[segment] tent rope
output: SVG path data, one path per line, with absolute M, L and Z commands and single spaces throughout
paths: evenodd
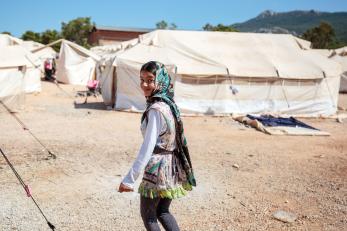
M 12 163 L 9 160 L 1 148 L 0 147 L 0 151 L 2 155 L 11 169 L 22 186 L 26 193 L 28 197 L 30 197 L 46 221 L 50 229 L 54 231 L 55 230 L 55 226 L 50 222 L 49 222 L 47 218 L 38 204 L 34 198 L 30 189 L 29 185 L 25 184 L 25 183 L 14 167 Z
M 233 78 L 231 76 L 228 68 L 226 68 L 228 78 L 230 82 L 230 89 L 236 100 L 237 105 L 239 109 L 239 112 L 241 112 L 241 108 L 238 97 L 237 96 L 238 91 L 235 87 L 234 89 L 234 85 Z
M 14 119 L 22 126 L 23 130 L 24 130 L 28 131 L 31 136 L 44 148 L 53 159 L 56 159 L 56 155 L 52 152 L 36 137 L 30 130 L 15 114 L 15 113 L 10 110 L 1 99 L 0 101 L 1 105 L 5 108 L 8 113 L 13 116 Z
M 60 90 L 70 98 L 73 99 L 74 99 L 76 98 L 71 95 L 66 91 L 59 86 L 61 85 L 59 85 L 57 80 L 54 80 L 54 84 L 56 85 L 59 90 Z

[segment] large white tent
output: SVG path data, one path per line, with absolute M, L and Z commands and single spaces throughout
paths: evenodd
M 10 66 L 14 65 L 19 62 L 21 64 L 23 60 L 26 60 L 25 65 L 20 65 L 25 67 L 25 74 L 23 78 L 24 83 L 23 88 L 24 92 L 28 93 L 39 92 L 41 91 L 41 83 L 40 78 L 41 74 L 39 69 L 40 63 L 38 57 L 33 54 L 20 45 L 12 45 L 0 47 L 2 50 L 2 57 L 3 55 L 2 62 L 3 67 Z
M 141 111 L 145 109 L 145 101 L 139 86 L 139 71 L 142 64 L 151 60 L 157 60 L 169 66 L 174 77 L 175 93 L 175 100 L 183 112 L 188 113 L 214 114 L 237 113 L 272 113 L 286 115 L 317 116 L 324 115 L 331 115 L 336 112 L 341 69 L 340 65 L 322 56 L 304 49 L 309 49 L 309 42 L 297 38 L 291 35 L 195 31 L 180 31 L 158 30 L 139 37 L 137 44 L 126 50 L 118 53 L 114 59 L 113 66 L 116 66 L 116 109 L 124 110 Z M 234 91 L 238 91 L 237 95 L 232 93 L 231 86 Z
M 8 105 L 12 107 L 17 107 L 20 103 L 17 99 L 22 99 L 23 93 L 29 91 L 28 87 L 32 87 L 37 89 L 37 87 L 41 88 L 42 85 L 35 87 L 35 81 L 32 82 L 32 77 L 35 73 L 35 65 L 37 64 L 37 60 L 35 56 L 19 45 L 12 45 L 10 46 L 6 46 L 0 47 L 0 100 Z
M 42 65 L 42 71 L 43 69 L 43 64 L 46 59 L 56 58 L 57 54 L 57 52 L 53 49 L 54 48 L 48 47 L 40 43 L 32 41 L 23 41 L 23 43 L 21 45 L 31 52 L 35 54 L 41 61 Z
M 48 47 L 45 48 L 36 53 L 32 51 L 45 45 L 32 41 L 25 41 L 6 34 L 0 34 L 0 47 L 16 47 L 18 48 L 9 49 L 12 53 L 6 54 L 12 57 L 16 57 L 16 59 L 22 59 L 18 57 L 30 56 L 29 61 L 30 59 L 30 65 L 26 65 L 26 70 L 24 78 L 24 90 L 26 93 L 41 92 L 41 76 L 43 76 L 43 63 L 46 58 L 50 58 L 55 57 L 56 52 L 52 48 Z
M 340 92 L 345 93 L 347 93 L 347 46 L 335 50 L 335 52 L 331 55 L 330 56 L 331 58 L 341 64 L 342 68 L 341 80 L 340 87 Z
M 96 72 L 97 78 L 100 82 L 100 84 L 102 91 L 101 91 L 104 103 L 108 106 L 114 106 L 115 102 L 116 80 L 116 75 L 115 58 L 120 54 L 126 50 L 131 48 L 139 43 L 139 38 L 134 38 L 136 39 L 129 40 L 116 45 L 110 45 L 98 46 L 91 48 L 91 51 L 100 56 L 101 58 L 97 63 Z
M 19 39 L 7 34 L 0 34 L 0 47 L 15 45 L 20 45 L 23 41 L 24 40 Z
M 43 50 L 56 44 L 61 43 L 61 45 L 57 62 L 57 67 L 56 80 L 60 82 L 68 84 L 81 85 L 87 85 L 88 80 L 95 79 L 96 71 L 96 64 L 100 59 L 100 57 L 89 50 L 77 44 L 64 39 L 60 39 L 56 41 L 34 50 L 31 52 L 38 53 Z
M 20 45 L 21 46 L 27 50 L 35 54 L 39 59 L 43 60 L 47 58 L 54 58 L 56 57 L 56 53 L 51 47 L 47 47 L 40 43 L 33 41 L 24 41 L 22 40 L 6 34 L 0 34 L 0 47 L 16 45 Z
M 323 55 L 324 57 L 328 57 L 331 60 L 335 61 L 341 65 L 342 71 L 340 76 L 341 76 L 339 92 L 343 93 L 347 93 L 347 47 L 341 47 L 343 48 L 335 49 L 312 49 L 313 52 Z
M 100 60 L 100 57 L 87 49 L 72 42 L 66 40 L 62 40 L 59 56 L 59 59 L 57 63 L 57 74 L 56 79 L 60 82 L 68 84 L 83 85 L 87 85 L 88 80 L 91 80 L 95 78 L 95 72 L 96 62 Z

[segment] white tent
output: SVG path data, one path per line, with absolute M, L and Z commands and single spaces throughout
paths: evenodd
M 40 43 L 32 41 L 23 41 L 23 43 L 21 45 L 31 52 L 35 54 L 42 62 L 43 65 L 44 60 L 50 58 L 55 58 L 57 54 L 57 52 L 55 52 L 53 48 L 49 47 L 47 47 L 44 45 Z M 41 48 L 43 49 L 40 49 Z
M 114 106 L 115 102 L 116 79 L 115 58 L 119 55 L 126 50 L 131 48 L 139 43 L 139 38 L 134 38 L 136 39 L 129 40 L 116 45 L 109 45 L 99 46 L 91 48 L 91 51 L 99 55 L 101 58 L 97 63 L 96 74 L 97 72 L 97 79 L 100 81 L 101 91 L 104 103 L 108 106 Z
M 40 59 L 40 54 L 33 54 L 30 50 L 40 46 L 44 46 L 42 44 L 31 41 L 24 41 L 6 34 L 0 34 L 0 47 L 8 50 L 5 57 L 12 57 L 13 59 L 9 58 L 6 62 L 12 62 L 17 59 L 19 60 L 23 59 L 27 61 L 26 69 L 24 79 L 24 90 L 26 93 L 41 92 L 41 74 L 42 70 L 40 70 L 40 66 L 42 66 L 42 62 Z
M 175 100 L 184 113 L 210 113 L 214 114 L 235 113 L 273 113 L 285 115 L 314 116 L 335 114 L 337 107 L 340 67 L 337 63 L 304 49 L 308 45 L 291 35 L 196 31 L 179 31 L 160 30 L 139 36 L 138 44 L 118 55 L 114 62 L 117 77 L 116 102 L 115 109 L 141 111 L 145 109 L 145 101 L 139 86 L 139 70 L 142 64 L 151 60 L 157 60 L 176 69 L 175 82 Z M 239 93 L 233 94 L 230 88 L 231 84 Z
M 5 103 L 11 107 L 17 107 L 21 102 L 17 101 L 23 99 L 23 93 L 29 91 L 31 87 L 37 89 L 37 87 L 41 88 L 41 85 L 35 87 L 36 83 L 33 81 L 32 77 L 35 73 L 36 67 L 35 69 L 36 57 L 19 45 L 12 45 L 10 46 L 6 46 L 0 47 L 0 100 Z
M 97 64 L 96 70 L 97 75 L 97 79 L 101 82 L 99 82 L 101 88 L 101 92 L 103 99 L 104 104 L 111 107 L 113 106 L 115 102 L 116 90 L 116 70 L 114 65 L 113 67 L 114 58 L 110 57 L 108 58 L 102 58 Z
M 96 46 L 91 48 L 91 51 L 100 56 L 103 58 L 112 57 L 114 57 L 116 53 L 120 52 L 118 51 L 123 51 L 130 48 L 135 45 L 138 44 L 139 40 L 140 39 L 137 38 L 126 41 L 125 41 L 115 45 L 115 44 L 106 45 L 100 46 Z
M 341 64 L 342 68 L 341 80 L 340 85 L 339 91 L 342 93 L 347 93 L 347 52 L 345 56 L 335 55 L 331 57 L 331 59 Z
M 10 67 L 25 66 L 25 74 L 23 79 L 24 83 L 23 87 L 26 93 L 41 92 L 41 83 L 40 78 L 41 74 L 39 69 L 40 63 L 39 59 L 35 55 L 28 51 L 20 45 L 12 45 L 10 46 L 0 47 L 4 53 L 2 53 L 3 56 L 1 62 L 4 67 Z M 21 65 L 25 62 L 25 65 Z
M 16 38 L 7 34 L 0 34 L 0 47 L 15 45 L 20 45 L 23 41 L 23 40 Z
M 46 47 L 42 44 L 34 41 L 24 41 L 21 39 L 5 34 L 0 34 L 0 47 L 16 45 L 20 45 L 21 46 L 27 50 L 34 53 L 33 51 L 38 50 L 41 52 L 36 53 L 37 58 L 38 56 L 40 59 L 49 58 L 53 58 L 56 56 L 56 52 L 50 47 Z M 45 49 L 41 49 L 39 48 L 44 48 Z
M 49 47 L 37 42 L 31 41 L 22 41 L 24 42 L 20 45 L 31 51 L 39 60 L 39 67 L 38 67 L 40 71 L 40 78 L 43 78 L 45 74 L 44 66 L 44 62 L 48 59 L 51 59 L 56 58 L 57 54 L 57 53 L 53 48 Z
M 343 93 L 347 93 L 347 47 L 343 47 L 338 49 L 333 50 L 325 49 L 312 49 L 312 51 L 313 51 L 324 56 L 324 57 L 328 57 L 331 60 L 335 61 L 341 65 L 342 71 L 340 76 L 341 76 L 339 92 Z
M 86 85 L 88 81 L 94 78 L 95 74 L 95 70 L 96 62 L 100 60 L 100 57 L 87 49 L 67 40 L 61 40 L 61 46 L 59 56 L 57 63 L 57 74 L 56 79 L 60 82 L 68 84 L 82 85 Z
M 313 49 L 311 50 L 325 57 L 330 57 L 334 55 L 336 53 L 335 50 L 331 49 Z
M 335 50 L 336 53 L 341 56 L 347 56 L 347 46 L 340 48 Z

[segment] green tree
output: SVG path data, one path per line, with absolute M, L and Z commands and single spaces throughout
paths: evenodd
M 156 28 L 159 29 L 167 29 L 168 27 L 168 23 L 165 21 L 163 20 L 156 23 Z
M 214 30 L 214 26 L 208 23 L 204 26 L 203 25 L 203 30 L 206 31 L 213 31 Z
M 41 33 L 41 42 L 44 44 L 48 44 L 53 42 L 62 38 L 59 32 L 55 30 L 47 30 Z M 58 52 L 60 49 L 60 43 L 59 43 L 52 46 L 53 49 Z
M 156 23 L 156 28 L 159 29 L 164 29 L 164 30 L 168 29 L 173 30 L 177 29 L 177 25 L 174 23 L 170 23 L 170 25 L 164 20 L 162 20 Z
M 217 26 L 214 26 L 208 23 L 204 26 L 203 25 L 203 30 L 208 31 L 216 31 L 233 32 L 239 32 L 239 31 L 231 26 L 232 25 L 227 26 L 222 24 L 218 24 Z
M 95 25 L 95 23 L 92 23 L 90 17 L 80 17 L 70 21 L 67 23 L 63 22 L 62 25 L 61 31 L 62 37 L 66 39 L 76 43 L 87 48 L 91 47 L 88 43 L 88 36 L 90 32 Z
M 312 28 L 303 33 L 302 38 L 311 41 L 312 45 L 313 48 L 320 49 L 326 49 L 331 47 L 332 46 L 337 43 L 336 41 L 334 28 L 328 23 L 326 22 L 321 22 L 319 26 L 315 27 Z
M 0 33 L 3 34 L 11 35 L 11 33 L 7 31 L 3 31 L 3 32 Z
M 24 41 L 29 41 L 27 40 L 32 41 L 39 42 L 40 44 L 41 40 L 41 36 L 40 33 L 35 32 L 28 30 L 30 31 L 26 31 L 21 37 L 21 39 L 26 40 Z
M 172 30 L 176 30 L 177 29 L 177 25 L 175 23 L 171 23 L 169 29 Z
M 44 44 L 48 44 L 57 40 L 61 38 L 61 37 L 60 33 L 56 30 L 47 30 L 41 33 L 41 42 Z

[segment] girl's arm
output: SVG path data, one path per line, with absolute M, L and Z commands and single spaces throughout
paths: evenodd
M 139 176 L 147 164 L 153 152 L 156 142 L 161 130 L 163 123 L 161 116 L 161 114 L 158 110 L 152 109 L 148 111 L 148 121 L 144 138 L 144 140 L 141 147 L 137 157 L 128 173 L 121 183 L 131 189 L 133 189 L 133 186 L 136 180 Z

